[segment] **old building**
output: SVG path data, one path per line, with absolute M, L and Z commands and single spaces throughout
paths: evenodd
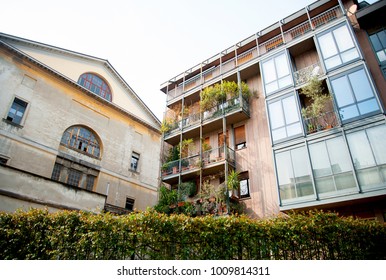
M 53 210 L 60 209 L 80 209 L 98 212 L 105 208 L 109 211 L 121 213 L 136 209 L 142 210 L 156 203 L 159 180 L 159 158 L 160 148 L 160 122 L 107 60 L 102 59 L 10 35 L 0 33 L 0 161 L 0 210 L 13 211 L 19 208 L 27 209 L 31 207 L 48 207 Z
M 245 204 L 250 215 L 260 217 L 268 216 L 291 210 L 303 210 L 317 208 L 335 210 L 342 214 L 384 220 L 386 209 L 386 146 L 382 143 L 386 136 L 386 127 L 384 106 L 386 101 L 385 74 L 384 68 L 386 43 L 384 12 L 385 0 L 369 5 L 354 1 L 323 0 L 317 1 L 241 41 L 165 82 L 161 89 L 167 99 L 163 128 L 163 151 L 164 157 L 161 172 L 163 182 L 178 190 L 186 182 L 194 182 L 197 195 L 190 199 L 194 201 L 207 185 L 229 188 L 227 182 L 232 170 L 239 172 L 239 187 L 233 193 L 233 197 Z M 252 96 L 245 94 L 244 85 L 248 86 Z

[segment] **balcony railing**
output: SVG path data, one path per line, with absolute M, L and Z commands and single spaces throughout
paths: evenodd
M 295 72 L 294 73 L 295 85 L 298 86 L 306 83 L 314 76 L 319 76 L 323 73 L 319 62 L 317 63 L 316 63 L 301 69 Z
M 236 97 L 231 99 L 230 99 L 220 104 L 215 106 L 208 110 L 203 113 L 203 119 L 204 121 L 216 118 L 220 116 L 229 114 L 230 113 L 238 110 L 241 108 L 240 97 Z M 243 103 L 243 107 L 242 107 L 245 112 L 249 114 L 249 104 L 247 100 L 243 97 L 242 96 Z
M 309 32 L 322 26 L 343 16 L 342 12 L 339 6 L 336 6 L 318 15 L 311 18 L 311 20 L 307 20 L 288 30 L 262 43 L 260 43 L 256 46 L 242 53 L 237 56 L 237 65 L 240 65 L 273 50 L 278 48 L 287 43 L 303 36 Z M 184 89 L 181 84 L 168 92 L 167 97 L 167 101 L 170 101 L 182 95 L 184 92 L 212 79 L 218 77 L 222 74 L 236 68 L 236 58 L 232 58 L 226 61 L 223 61 L 221 67 L 219 65 L 208 71 L 207 70 L 202 73 L 202 80 L 199 73 L 196 77 L 186 81 Z
M 307 134 L 310 134 L 329 129 L 335 127 L 336 127 L 340 124 L 334 111 L 330 111 L 322 114 L 317 117 L 309 118 L 304 119 L 304 123 Z
M 232 164 L 236 163 L 235 162 L 235 151 L 229 147 L 225 147 L 225 149 L 226 155 L 224 152 L 224 146 L 220 146 L 220 147 L 215 148 L 205 151 L 202 156 L 202 161 L 203 167 L 208 166 L 215 163 L 223 161 L 226 159 Z

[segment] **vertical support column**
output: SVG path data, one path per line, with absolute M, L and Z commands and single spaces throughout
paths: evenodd
M 309 6 L 306 6 L 305 8 L 309 22 L 310 26 L 312 30 L 315 30 L 315 28 L 312 22 L 311 18 L 309 14 Z
M 260 55 L 259 45 L 258 41 L 259 35 L 257 32 L 255 35 L 256 44 L 257 52 L 257 57 L 261 56 Z
M 283 42 L 283 44 L 287 44 L 286 43 L 283 31 L 282 24 L 282 20 L 279 21 L 279 22 L 281 34 Z

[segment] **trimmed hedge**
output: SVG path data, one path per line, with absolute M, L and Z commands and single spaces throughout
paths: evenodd
M 280 259 L 386 259 L 386 225 L 378 222 L 339 217 L 335 214 L 315 211 L 263 220 L 253 220 L 245 216 L 214 217 L 208 216 L 194 218 L 182 215 L 167 215 L 152 211 L 135 213 L 123 216 L 115 216 L 107 213 L 96 215 L 90 213 L 71 211 L 64 211 L 51 214 L 43 210 L 32 210 L 28 212 L 0 213 L 0 259 L 148 259 Z

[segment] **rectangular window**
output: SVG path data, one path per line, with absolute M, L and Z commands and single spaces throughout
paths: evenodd
M 69 172 L 68 175 L 67 184 L 71 185 L 72 186 L 76 186 L 76 188 L 79 184 L 80 179 L 82 175 L 82 173 L 78 171 L 73 169 L 69 169 L 68 172 Z
M 55 163 L 51 177 L 52 180 L 59 181 L 61 171 L 63 167 L 61 164 Z
M 309 148 L 317 192 L 321 197 L 333 194 L 335 192 L 355 191 L 357 187 L 352 170 L 350 157 L 344 141 L 342 137 L 337 137 L 309 145 Z
M 243 126 L 236 127 L 234 130 L 235 136 L 235 149 L 237 150 L 241 149 L 246 148 L 246 140 L 245 129 L 245 125 L 241 125 Z
M 263 76 L 266 94 L 268 95 L 274 92 L 289 86 L 292 85 L 292 76 L 287 57 L 286 53 L 282 53 L 274 57 L 263 62 L 262 65 Z
M 331 83 L 333 91 L 338 107 L 341 118 L 343 122 L 348 120 L 355 119 L 374 113 L 379 112 L 380 108 L 376 99 L 375 94 L 372 88 L 368 77 L 363 68 L 356 69 L 356 70 L 331 78 Z
M 372 45 L 379 62 L 382 64 L 382 63 L 386 63 L 386 30 L 381 30 L 376 33 L 369 36 Z
M 135 199 L 129 198 L 127 196 L 126 200 L 125 209 L 130 210 L 128 211 L 133 211 L 134 209 L 134 207 Z
M 386 126 L 384 125 L 379 126 L 356 132 L 347 134 L 347 138 L 355 169 L 357 174 L 358 180 L 362 190 L 366 190 L 379 187 L 386 187 L 386 146 L 383 141 L 386 139 Z
M 86 190 L 92 191 L 94 186 L 95 179 L 96 177 L 92 175 L 87 175 L 86 182 Z
M 20 125 L 21 123 L 27 107 L 28 103 L 18 98 L 15 98 L 9 111 L 7 116 L 7 120 L 13 123 Z
M 9 159 L 9 158 L 4 156 L 0 156 L 0 165 L 6 165 Z
M 294 149 L 282 152 L 277 152 L 275 156 L 280 197 L 283 204 L 287 204 L 298 200 L 314 198 L 314 190 L 311 177 L 310 165 L 306 149 L 305 147 L 294 148 Z
M 250 197 L 249 179 L 249 175 L 248 171 L 246 172 L 244 172 L 240 173 L 239 178 L 239 190 L 240 198 L 245 198 Z
M 331 29 L 321 34 L 317 38 L 325 65 L 327 70 L 330 70 L 350 62 L 354 60 L 359 59 L 359 53 L 355 45 L 352 37 L 347 26 L 343 25 L 338 27 Z
M 268 104 L 268 109 L 271 129 L 273 142 L 302 134 L 302 126 L 298 107 L 297 102 L 294 95 L 290 95 L 285 97 L 278 100 L 277 99 L 273 101 Z
M 137 153 L 133 152 L 132 155 L 130 169 L 134 171 L 138 171 L 138 166 L 140 155 Z

